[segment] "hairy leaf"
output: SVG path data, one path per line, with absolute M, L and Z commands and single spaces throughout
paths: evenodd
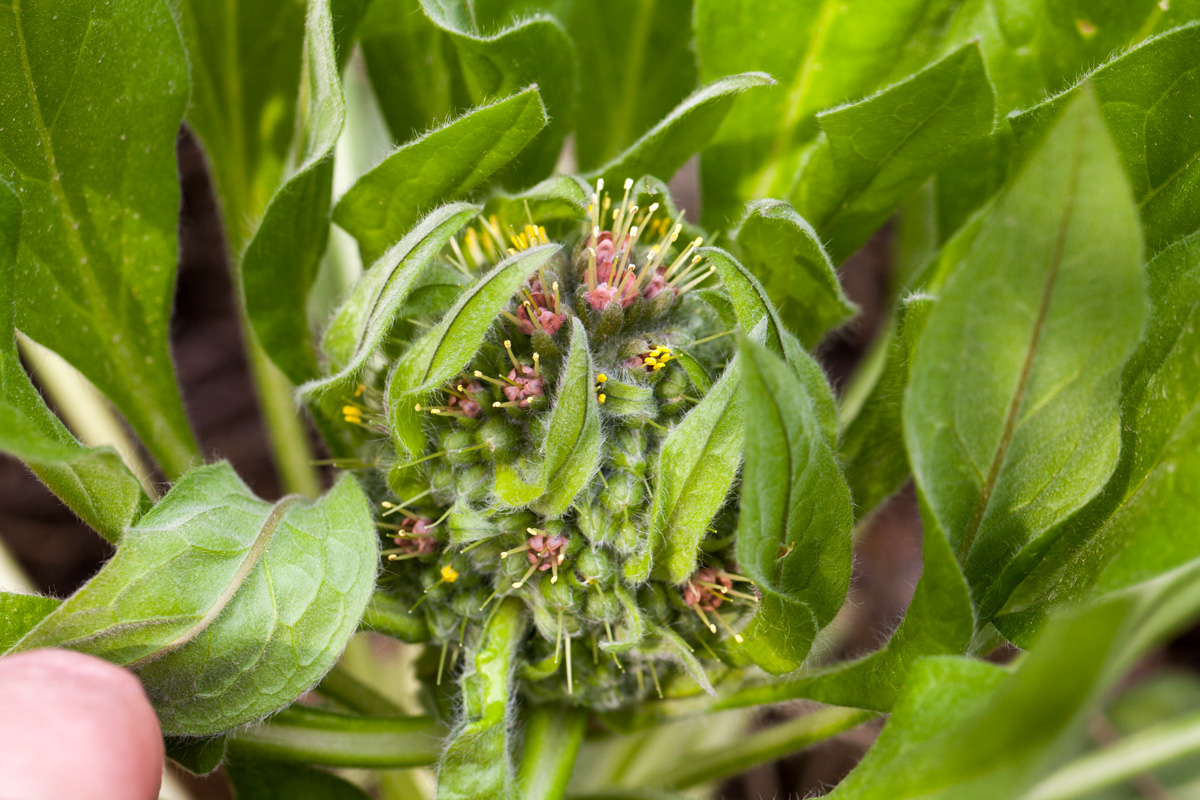
M 475 109 L 445 126 L 403 146 L 358 180 L 338 203 L 333 214 L 334 221 L 358 240 L 364 262 L 373 262 L 393 243 L 407 233 L 425 211 L 440 202 L 459 199 L 484 184 L 495 172 L 513 159 L 547 124 L 546 112 L 536 89 L 530 88 L 487 106 Z
M 226 730 L 284 707 L 317 681 L 334 662 L 356 628 L 373 589 L 378 546 L 365 495 L 352 478 L 344 475 L 324 497 L 314 502 L 292 495 L 273 505 L 255 498 L 227 463 L 196 468 L 180 479 L 164 499 L 127 531 L 116 554 L 89 583 L 48 616 L 16 645 L 20 651 L 54 645 L 97 655 L 137 671 L 157 711 L 165 734 L 208 735 Z
M 0 178 L 0 450 L 22 459 L 37 476 L 85 522 L 111 542 L 116 542 L 125 528 L 135 520 L 148 502 L 138 481 L 112 448 L 89 448 L 78 443 L 44 402 L 22 367 L 14 336 L 14 275 L 17 265 L 21 210 L 15 192 Z
M 235 800 L 271 800 L 275 798 L 286 797 L 296 800 L 369 800 L 368 795 L 356 786 L 330 773 L 302 765 L 283 765 L 264 762 L 233 761 L 227 765 L 226 770 Z
M 748 266 L 764 285 L 782 318 L 789 321 L 789 327 L 807 347 L 814 347 L 826 332 L 853 316 L 857 308 L 844 294 L 833 265 L 815 229 L 786 202 L 775 200 L 762 200 L 749 203 L 734 235 Z
M 246 311 L 258 342 L 292 383 L 301 383 L 317 376 L 317 362 L 307 315 L 308 293 L 313 284 L 328 237 L 333 173 L 333 151 L 345 121 L 345 108 L 335 51 L 329 0 L 311 0 L 307 17 L 301 88 L 302 101 L 298 106 L 296 161 L 285 168 L 286 180 L 272 198 L 242 260 L 241 273 Z
M 60 605 L 60 600 L 36 595 L 5 592 L 0 592 L 0 653 L 6 652 L 49 614 Z
M 969 254 L 941 291 L 915 351 L 904 411 L 905 439 L 918 488 L 959 557 L 985 622 L 1053 540 L 1059 525 L 1095 495 L 1113 472 L 1120 443 L 1118 397 L 1120 370 L 1141 335 L 1145 292 L 1141 266 L 1141 235 L 1129 190 L 1090 92 L 1069 106 L 1058 124 L 1022 167 L 980 231 Z
M 171 477 L 183 473 L 197 453 L 174 377 L 168 341 L 168 319 L 174 287 L 179 190 L 174 145 L 188 96 L 187 62 L 174 20 L 164 0 L 131 0 L 119 3 L 54 1 L 15 3 L 0 17 L 0 72 L 6 76 L 0 99 L 0 176 L 12 184 L 23 206 L 16 286 L 16 325 L 28 335 L 61 355 L 84 374 L 118 406 L 157 461 Z
M 816 117 L 822 134 L 802 168 L 793 196 L 798 212 L 819 231 L 835 262 L 841 262 L 861 246 L 891 215 L 898 205 L 963 147 L 990 134 L 994 126 L 995 100 L 978 44 L 968 44 L 924 70 L 860 102 L 821 113 Z
M 625 179 L 651 175 L 667 180 L 695 153 L 710 141 L 733 105 L 735 98 L 748 89 L 773 84 L 769 75 L 757 72 L 748 72 L 715 80 L 695 91 L 636 141 L 606 164 L 589 173 L 589 179 L 603 178 L 611 185 L 620 185 Z
M 741 349 L 743 401 L 745 408 L 745 469 L 743 477 L 737 544 L 738 564 L 763 592 L 760 608 L 745 633 L 745 651 L 760 666 L 776 675 L 791 671 L 803 664 L 816 630 L 827 625 L 841 607 L 849 585 L 853 520 L 849 491 L 836 461 L 836 456 L 806 398 L 808 392 L 794 372 L 779 357 L 745 339 Z M 801 635 L 792 625 L 802 625 L 809 615 L 814 627 Z
M 542 516 L 554 517 L 562 515 L 597 470 L 601 441 L 599 408 L 594 388 L 595 376 L 585 328 L 579 318 L 573 318 L 571 347 L 566 366 L 559 381 L 560 389 L 550 420 L 545 443 L 545 456 L 540 468 L 546 488 L 542 496 L 530 506 Z

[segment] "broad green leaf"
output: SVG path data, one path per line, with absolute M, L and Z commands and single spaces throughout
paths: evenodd
M 332 774 L 308 766 L 291 764 L 275 764 L 268 762 L 232 761 L 225 767 L 235 800 L 273 800 L 284 797 L 294 800 L 369 800 L 369 796 L 356 786 Z
M 1086 735 L 1086 721 L 1116 681 L 1148 648 L 1193 620 L 1200 609 L 1195 565 L 1168 580 L 1144 585 L 1122 596 L 1058 616 L 1027 655 L 1011 671 L 961 659 L 927 659 L 915 667 L 906 692 L 871 752 L 829 797 L 834 798 L 904 798 L 1002 800 L 1023 796 L 1054 764 L 1075 751 Z
M 470 286 L 439 323 L 420 338 L 396 361 L 388 380 L 386 392 L 396 444 L 413 452 L 424 446 L 424 438 L 419 429 L 420 418 L 414 410 L 414 401 L 455 376 L 476 354 L 499 313 L 529 277 L 560 251 L 560 245 L 548 244 L 514 253 Z
M 715 247 L 703 247 L 696 250 L 716 270 L 726 289 L 726 300 L 738 327 L 757 342 L 761 343 L 774 353 L 783 357 L 797 374 L 825 434 L 830 442 L 837 439 L 837 410 L 831 389 L 821 367 L 796 338 L 785 328 L 761 283 L 743 266 L 726 251 Z
M 602 115 L 605 123 L 598 125 L 585 121 L 575 131 L 576 154 L 580 169 L 589 170 L 609 160 L 665 116 L 695 88 L 697 68 L 691 44 L 692 0 L 609 0 L 603 3 L 574 2 L 566 20 L 583 66 L 580 72 L 581 115 L 587 121 L 593 113 Z
M 996 623 L 1005 634 L 1023 643 L 1032 637 L 1054 605 L 1113 591 L 1171 570 L 1200 556 L 1194 537 L 1180 534 L 1200 524 L 1200 415 L 1200 363 L 1200 236 L 1198 232 L 1162 251 L 1148 266 L 1150 318 L 1146 337 L 1127 365 L 1122 382 L 1122 452 L 1116 475 L 1101 495 L 1067 524 L 1065 532 L 1014 595 L 1009 609 Z
M 595 387 L 595 376 L 585 328 L 579 318 L 573 318 L 573 324 L 570 351 L 565 368 L 559 379 L 559 390 L 546 435 L 544 456 L 540 468 L 546 488 L 541 497 L 530 506 L 540 514 L 549 517 L 562 516 L 596 471 L 601 442 L 600 419 Z
M 192 96 L 186 119 L 205 146 L 231 251 L 239 256 L 283 178 L 295 129 L 296 103 L 301 79 L 306 11 L 306 0 L 180 0 L 178 13 L 191 71 Z
M 838 664 L 781 682 L 749 687 L 733 693 L 721 702 L 719 708 L 733 708 L 805 698 L 837 705 L 885 711 L 891 711 L 912 666 L 924 657 L 934 655 L 956 655 L 966 652 L 974 636 L 975 620 L 967 585 L 945 537 L 931 525 L 926 527 L 922 549 L 923 572 L 911 602 L 899 627 L 882 649 L 858 660 Z
M 478 213 L 478 206 L 462 203 L 455 203 L 434 210 L 377 261 L 357 283 L 325 332 L 322 344 L 334 375 L 302 386 L 302 391 L 306 396 L 330 398 L 336 404 L 342 396 L 352 395 L 355 384 L 373 354 L 382 346 L 399 312 L 428 265 L 463 226 Z
M 79 444 L 44 402 L 24 371 L 13 334 L 14 318 L 14 276 L 17 266 L 21 208 L 11 188 L 0 178 L 0 450 L 22 459 L 36 475 L 86 523 L 111 542 L 117 541 L 125 527 L 134 521 L 148 503 L 138 480 L 112 448 L 89 448 Z
M 741 377 L 739 365 L 735 360 L 709 392 L 669 433 L 661 448 L 652 500 L 647 548 L 643 554 L 627 563 L 626 579 L 644 580 L 652 568 L 666 580 L 680 585 L 695 571 L 699 547 L 717 511 L 723 506 L 741 464 L 743 443 L 743 406 L 739 386 Z
M 444 55 L 448 63 L 452 60 L 469 106 L 476 106 L 535 85 L 546 108 L 549 123 L 527 148 L 512 172 L 516 175 L 512 183 L 529 184 L 548 175 L 555 165 L 566 134 L 574 125 L 577 108 L 577 58 L 574 46 L 560 23 L 551 16 L 530 15 L 492 33 L 483 34 L 472 19 L 472 1 L 450 3 L 443 0 L 421 0 L 421 5 L 428 19 L 444 33 L 449 48 Z M 425 80 L 429 70 L 426 66 L 410 77 L 416 80 Z
M 802 169 L 793 196 L 797 211 L 816 228 L 837 264 L 856 251 L 891 215 L 901 202 L 965 146 L 990 134 L 994 128 L 995 100 L 978 44 L 967 45 L 920 72 L 860 102 L 821 113 L 816 117 L 822 133 Z
M 518 600 L 508 599 L 501 602 L 486 624 L 480 641 L 473 648 L 461 681 L 463 695 L 462 722 L 452 734 L 439 766 L 438 800 L 472 800 L 485 797 L 517 797 L 516 781 L 511 757 L 508 730 L 509 705 L 516 699 L 511 682 L 515 658 L 527 624 L 525 611 Z
M 294 163 L 285 168 L 286 180 L 273 197 L 242 258 L 241 274 L 246 312 L 259 344 L 290 381 L 297 384 L 317 376 L 317 361 L 307 315 L 308 293 L 315 279 L 328 238 L 333 174 L 333 151 L 344 124 L 345 107 L 336 58 L 328 0 L 311 0 L 307 17 Z
M 531 88 L 488 106 L 476 109 L 443 127 L 401 147 L 355 183 L 334 208 L 333 221 L 357 239 L 365 262 L 373 262 L 392 244 L 408 232 L 426 210 L 440 202 L 459 199 L 484 184 L 495 172 L 513 159 L 546 125 L 546 114 L 536 89 Z
M 1120 443 L 1118 400 L 1120 370 L 1142 334 L 1145 290 L 1141 267 L 1141 235 L 1129 189 L 1091 93 L 1083 93 L 1021 167 L 979 233 L 969 254 L 939 295 L 915 351 L 904 409 L 905 439 L 918 488 L 960 559 L 985 622 L 1053 541 L 1059 525 L 1097 493 L 1114 470 Z
M 773 82 L 770 76 L 759 72 L 747 72 L 713 81 L 695 91 L 636 141 L 609 162 L 589 173 L 589 179 L 604 178 L 607 184 L 619 186 L 625 179 L 648 175 L 667 180 L 693 155 L 710 141 L 732 107 L 737 96 L 749 89 L 762 86 L 770 86 Z
M 0 17 L 0 73 L 6 76 L 0 96 L 0 176 L 13 186 L 23 207 L 16 284 L 16 321 L 21 331 L 65 357 L 114 402 L 169 477 L 183 473 L 197 453 L 175 380 L 168 342 L 168 325 L 175 278 L 179 190 L 174 145 L 188 96 L 188 69 L 176 26 L 165 0 L 130 0 L 120 3 L 50 1 L 9 3 Z
M 745 339 L 741 351 L 743 401 L 745 409 L 745 456 L 737 544 L 738 564 L 763 594 L 756 616 L 745 631 L 744 651 L 760 666 L 774 674 L 789 672 L 803 664 L 816 630 L 825 627 L 842 606 L 850 580 L 852 517 L 850 493 L 836 461 L 836 456 L 806 398 L 808 393 L 800 380 L 782 359 Z M 811 616 L 813 626 L 805 631 L 804 616 Z
M 854 315 L 856 308 L 844 294 L 833 265 L 816 231 L 786 201 L 762 200 L 750 203 L 734 235 L 747 265 L 763 284 L 787 325 L 807 347 L 814 347 L 825 333 Z
M 99 656 L 137 671 L 157 711 L 165 734 L 211 735 L 257 719 L 290 703 L 326 673 L 355 630 L 372 591 L 378 562 L 378 543 L 365 495 L 352 478 L 344 475 L 324 497 L 313 502 L 292 494 L 273 505 L 256 498 L 226 463 L 218 463 L 188 472 L 155 507 L 127 531 L 116 554 L 89 583 L 55 610 L 16 645 L 20 651 L 55 645 Z
M 726 75 L 758 69 L 776 78 L 779 86 L 742 97 L 701 159 L 702 184 L 707 224 L 733 221 L 746 200 L 790 195 L 805 147 L 818 134 L 814 116 L 818 111 L 869 93 L 893 75 L 906 52 L 924 52 L 924 41 L 920 37 L 929 17 L 948 3 L 937 0 L 807 0 L 800 3 L 775 0 L 696 0 L 695 22 L 701 81 L 707 82 Z
M 1083 84 L 1092 88 L 1133 193 L 1142 222 L 1147 247 L 1152 253 L 1200 228 L 1200 118 L 1193 112 L 1200 104 L 1200 23 L 1193 23 L 1147 41 L 1092 72 Z M 1011 119 L 1013 128 L 1023 140 L 1035 142 L 1082 89 L 1076 88 Z
M 59 606 L 61 601 L 51 598 L 36 595 L 5 592 L 0 592 L 0 653 L 6 652 L 49 614 Z

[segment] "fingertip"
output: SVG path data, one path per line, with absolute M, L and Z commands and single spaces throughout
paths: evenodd
M 128 671 L 97 658 L 65 650 L 46 649 L 20 653 L 0 659 L 0 765 L 0 783 L 15 796 L 35 800 L 70 797 L 82 800 L 154 800 L 158 795 L 165 751 L 157 718 L 138 679 Z

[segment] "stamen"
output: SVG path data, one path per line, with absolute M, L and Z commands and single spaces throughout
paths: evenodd
M 448 639 L 442 646 L 439 661 L 437 676 L 437 685 L 440 686 L 442 681 L 443 669 L 445 662 L 447 652 L 449 645 Z
M 564 629 L 564 640 L 566 655 L 567 678 L 568 692 L 569 695 L 573 694 L 572 661 L 570 639 Z
M 538 564 L 532 564 L 522 578 L 518 581 L 512 584 L 512 588 L 516 589 L 520 589 L 524 584 L 533 574 L 537 570 Z
M 724 618 L 718 611 L 714 610 L 712 613 L 717 619 L 721 626 L 727 633 L 733 637 L 738 644 L 742 644 L 744 641 L 743 637 L 732 629 L 732 628 Z
M 541 378 L 540 367 L 540 355 L 538 352 L 534 352 L 532 357 L 534 365 L 534 378 Z M 554 285 L 557 287 L 557 284 Z
M 520 374 L 522 366 L 511 349 L 511 340 L 506 339 L 503 343 L 506 351 L 514 368 Z
M 713 634 L 717 634 L 717 628 L 715 624 L 711 623 L 698 603 L 691 606 L 703 623 Z
M 531 545 L 527 543 L 519 547 L 510 550 L 504 551 L 500 553 L 500 559 L 506 559 L 510 555 L 516 553 L 526 551 L 531 549 Z
M 663 694 L 655 666 L 653 660 L 647 662 L 657 694 L 660 699 L 663 699 Z

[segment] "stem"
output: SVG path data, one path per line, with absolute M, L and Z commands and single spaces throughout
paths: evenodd
M 423 620 L 411 614 L 407 606 L 394 598 L 380 592 L 376 592 L 369 603 L 361 623 L 361 628 L 383 634 L 408 643 L 419 643 L 427 641 L 430 637 L 428 626 Z
M 390 700 L 371 687 L 354 676 L 344 667 L 338 664 L 331 669 L 316 687 L 317 692 L 326 697 L 357 713 L 381 716 L 401 716 L 404 712 Z
M 286 493 L 315 497 L 320 493 L 320 484 L 316 470 L 312 464 L 313 456 L 307 432 L 300 413 L 293 401 L 293 387 L 284 375 L 271 361 L 257 340 L 243 309 L 243 327 L 251 373 L 283 488 Z
M 750 735 L 733 745 L 692 754 L 682 768 L 661 775 L 658 784 L 667 789 L 681 790 L 740 774 L 750 768 L 797 752 L 855 727 L 877 716 L 875 712 L 839 707 L 829 707 Z
M 55 352 L 18 333 L 18 346 L 38 383 L 49 396 L 68 427 L 83 444 L 93 447 L 111 446 L 142 485 L 143 489 L 152 500 L 157 500 L 158 494 L 152 480 L 151 469 L 142 458 L 135 444 L 107 398 L 82 374 Z
M 339 767 L 385 768 L 404 768 L 434 764 L 442 748 L 443 728 L 430 717 L 366 717 L 341 714 L 294 705 L 260 726 L 235 734 L 228 742 L 229 755 L 270 761 Z
M 518 774 L 522 800 L 560 800 L 564 797 L 585 730 L 588 714 L 578 709 L 548 704 L 536 706 L 530 711 L 525 732 L 524 748 Z
M 1116 743 L 1083 756 L 1068 764 L 1041 782 L 1026 796 L 1027 800 L 1064 800 L 1092 796 L 1101 789 L 1123 783 L 1178 759 L 1200 752 L 1200 713 L 1192 713 L 1128 736 Z

